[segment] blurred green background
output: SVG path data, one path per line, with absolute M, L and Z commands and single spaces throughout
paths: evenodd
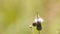
M 38 11 L 40 16 L 44 19 L 44 23 L 42 23 L 42 29 L 40 33 L 43 34 L 57 34 L 58 33 L 59 34 L 60 32 L 60 0 L 0 0 L 0 34 L 32 34 L 33 33 L 31 29 L 29 27 L 30 24 L 32 24 L 36 16 L 36 11 Z

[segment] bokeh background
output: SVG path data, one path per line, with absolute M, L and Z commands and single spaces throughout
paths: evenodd
M 0 34 L 32 34 L 33 33 L 31 29 L 29 27 L 30 24 L 33 23 L 34 20 L 36 16 L 36 11 L 38 11 L 41 18 L 42 17 L 44 19 L 44 23 L 42 23 L 42 30 L 39 32 L 42 34 L 58 34 L 56 33 L 60 34 L 60 0 L 0 0 Z

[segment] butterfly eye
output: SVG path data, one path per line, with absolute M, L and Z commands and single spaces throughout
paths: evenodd
M 36 23 L 31 24 L 34 26 L 35 26 L 38 24 Z
M 42 28 L 41 23 L 39 22 L 37 22 L 37 29 L 39 32 Z

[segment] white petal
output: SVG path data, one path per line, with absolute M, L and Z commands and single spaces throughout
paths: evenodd
M 44 20 L 41 18 L 36 19 L 38 18 L 36 18 L 34 22 L 37 23 L 35 22 L 40 21 L 42 23 Z

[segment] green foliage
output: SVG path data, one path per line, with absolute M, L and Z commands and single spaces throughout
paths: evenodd
M 39 33 L 43 34 L 56 34 L 56 31 L 60 29 L 60 0 L 0 0 L 0 34 L 29 34 L 38 33 L 36 30 L 36 29 L 33 28 L 33 32 L 29 27 L 29 25 L 32 24 L 34 20 L 36 15 L 36 11 L 38 11 L 40 16 L 44 19 L 44 23 L 42 23 L 42 27 L 43 27 L 41 32 Z M 59 31 L 59 33 L 60 33 L 60 32 Z

